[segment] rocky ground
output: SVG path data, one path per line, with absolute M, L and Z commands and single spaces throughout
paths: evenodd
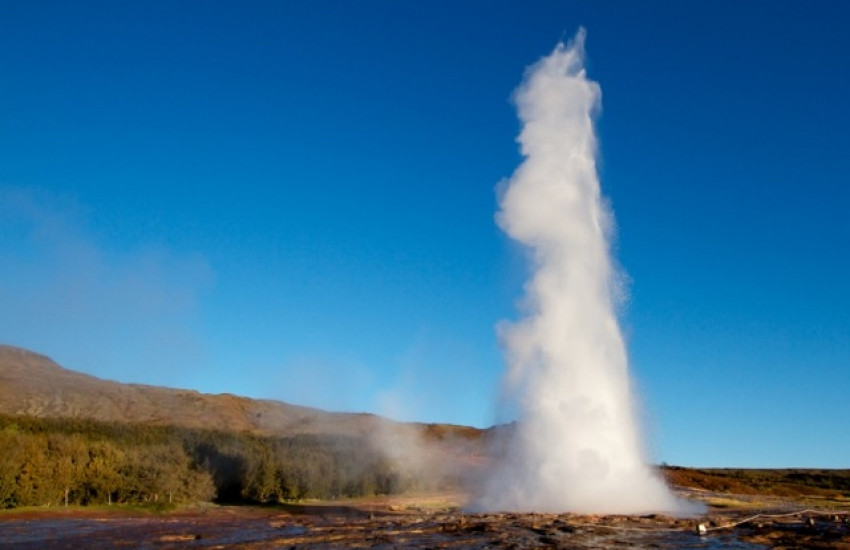
M 659 515 L 639 516 L 606 516 L 563 514 L 463 514 L 451 504 L 458 499 L 445 495 L 415 498 L 378 499 L 275 507 L 208 507 L 158 514 L 112 510 L 35 510 L 7 512 L 0 516 L 0 544 L 5 548 L 260 548 L 555 548 L 574 549 L 597 548 L 696 548 L 721 549 L 796 548 L 850 549 L 850 519 L 845 511 L 828 509 L 804 510 L 799 503 L 741 500 L 704 493 L 690 497 L 720 503 L 699 517 L 677 518 Z

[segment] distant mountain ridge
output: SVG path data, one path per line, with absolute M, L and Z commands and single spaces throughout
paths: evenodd
M 166 424 L 198 428 L 253 432 L 270 435 L 323 434 L 367 435 L 379 429 L 402 424 L 372 414 L 362 413 L 337 413 L 270 400 L 254 399 L 227 394 L 205 394 L 196 391 L 109 381 L 64 368 L 46 356 L 14 346 L 0 345 L 0 413 L 48 418 L 83 418 L 104 421 Z

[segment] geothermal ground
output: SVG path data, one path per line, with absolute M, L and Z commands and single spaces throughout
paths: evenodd
M 760 548 L 803 548 L 850 549 L 850 521 L 841 500 L 822 500 L 815 506 L 803 499 L 754 495 L 739 495 L 679 489 L 681 495 L 708 503 L 708 511 L 699 517 L 677 518 L 659 515 L 637 516 L 550 514 L 464 514 L 458 510 L 466 497 L 456 494 L 425 495 L 263 507 L 211 506 L 159 514 L 113 509 L 70 509 L 14 511 L 0 515 L 0 544 L 5 548 L 276 548 L 659 548 L 755 549 Z M 704 536 L 696 533 L 700 524 L 707 528 Z

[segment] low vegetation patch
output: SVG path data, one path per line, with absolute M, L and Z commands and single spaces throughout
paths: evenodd
M 662 471 L 671 484 L 686 487 L 716 492 L 744 495 L 764 495 L 793 498 L 810 497 L 837 500 L 850 498 L 850 470 L 844 469 L 696 469 L 671 466 L 663 466 Z
M 291 501 L 310 498 L 328 499 L 397 493 L 414 488 L 426 481 L 414 479 L 399 472 L 376 450 L 364 441 L 351 436 L 303 435 L 277 438 L 252 434 L 174 427 L 74 419 L 46 419 L 23 416 L 0 416 L 0 507 L 133 504 L 165 509 L 181 503 L 212 501 L 238 503 L 265 503 Z

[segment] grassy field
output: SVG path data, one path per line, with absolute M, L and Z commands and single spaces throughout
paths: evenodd
M 796 498 L 800 497 L 819 498 L 850 498 L 850 469 L 807 469 L 701 469 L 663 466 L 662 471 L 672 485 L 703 489 L 708 491 L 749 495 L 766 495 Z

